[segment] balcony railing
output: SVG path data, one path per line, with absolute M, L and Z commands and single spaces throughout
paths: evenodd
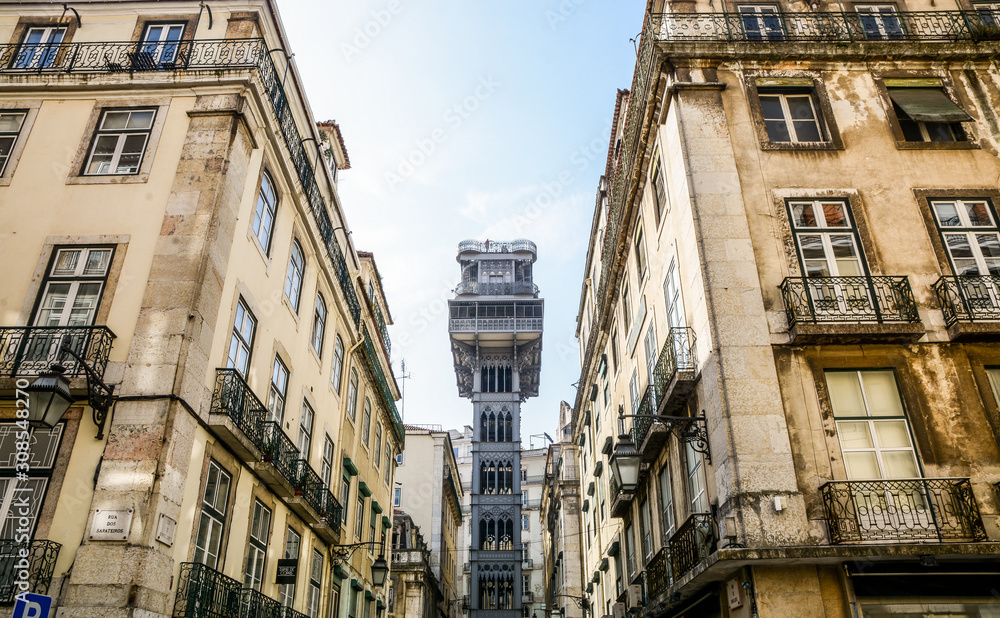
M 690 516 L 677 530 L 670 538 L 668 542 L 668 549 L 672 572 L 674 578 L 679 578 L 694 568 L 703 560 L 716 551 L 718 539 L 712 516 L 707 513 L 695 513 Z
M 322 479 L 309 464 L 305 459 L 299 459 L 295 462 L 296 480 L 294 484 L 296 494 L 318 514 L 322 517 L 325 513 L 327 488 L 324 484 Z
M 495 253 L 512 253 L 514 252 L 527 251 L 537 255 L 537 249 L 535 243 L 529 240 L 523 239 L 517 239 L 512 241 L 506 242 L 468 240 L 460 241 L 458 249 L 459 253 L 466 252 Z
M 543 318 L 539 317 L 527 318 L 499 317 L 497 318 L 451 318 L 450 323 L 450 331 L 455 332 L 530 332 L 541 331 L 543 327 Z
M 670 562 L 668 549 L 664 547 L 660 549 L 646 565 L 646 580 L 648 584 L 648 594 L 651 599 L 666 591 L 671 583 Z
M 339 530 L 342 522 L 343 508 L 339 501 L 328 488 L 324 488 L 323 497 L 323 508 L 322 515 L 327 524 L 334 530 Z
M 930 478 L 926 479 L 847 481 L 828 482 L 821 487 L 832 543 L 887 542 L 892 543 L 915 542 L 965 542 L 986 540 L 986 532 L 968 478 Z
M 668 388 L 678 372 L 694 372 L 697 366 L 696 347 L 696 339 L 693 329 L 686 327 L 671 327 L 668 331 L 668 335 L 661 350 L 654 369 L 653 376 L 657 400 L 660 401 L 666 396 Z
M 992 40 L 1000 40 L 1000 16 L 990 10 L 977 11 L 926 11 L 883 13 L 837 12 L 801 12 L 767 15 L 731 13 L 674 13 L 653 15 L 655 37 L 662 41 L 718 41 L 769 44 L 788 42 L 830 42 L 845 43 L 869 41 L 903 42 L 908 41 L 946 42 Z
M 173 618 L 241 618 L 242 583 L 204 565 L 196 563 L 182 563 L 173 612 Z
M 401 443 L 405 438 L 405 431 L 385 374 L 366 327 L 362 324 L 362 333 L 365 351 L 370 369 L 377 384 L 385 406 L 389 412 L 393 422 L 397 436 Z
M 262 451 L 265 462 L 272 465 L 289 485 L 296 487 L 298 480 L 298 463 L 300 454 L 298 449 L 276 421 L 267 421 L 262 423 L 263 445 Z
M 784 280 L 781 289 L 790 328 L 798 323 L 856 323 L 919 322 L 919 315 L 907 277 L 872 276 L 852 276 L 848 277 L 791 277 Z
M 226 415 L 254 446 L 262 451 L 265 450 L 266 443 L 263 431 L 264 423 L 268 416 L 268 410 L 252 391 L 240 373 L 234 369 L 224 368 L 216 368 L 216 383 L 210 413 Z
M 391 341 L 389 337 L 385 320 L 381 310 L 377 303 L 372 303 L 375 324 L 379 332 L 380 337 L 385 347 L 387 357 L 391 357 Z
M 640 416 L 632 419 L 632 427 L 633 441 L 637 447 L 642 445 L 654 421 L 652 415 L 656 412 L 653 408 L 652 387 L 647 387 L 642 395 L 635 413 Z
M 622 517 L 628 513 L 631 503 L 635 496 L 634 492 L 624 492 L 621 488 L 612 474 L 609 479 L 609 491 L 611 498 L 611 508 L 610 510 L 612 517 Z
M 67 377 L 78 377 L 86 375 L 83 366 L 69 354 L 60 354 L 60 349 L 65 345 L 81 356 L 103 378 L 115 333 L 105 326 L 58 327 L 24 326 L 20 327 L 0 327 L 0 376 L 10 377 L 21 376 L 37 376 L 49 370 L 52 364 L 59 363 L 65 368 Z
M 531 294 L 537 296 L 538 292 L 537 284 L 528 281 L 496 282 L 463 281 L 458 286 L 456 290 L 456 294 L 485 295 L 510 295 Z
M 953 276 L 941 277 L 933 286 L 944 315 L 946 325 L 950 327 L 958 322 L 991 321 L 1000 321 L 1000 277 L 989 275 L 987 276 Z
M 46 595 L 50 586 L 56 561 L 62 544 L 47 540 L 35 540 L 23 543 L 13 539 L 0 539 L 0 606 L 12 606 L 15 602 L 15 597 L 23 591 L 17 584 L 23 565 L 20 561 L 27 560 L 28 583 L 28 592 Z M 27 550 L 27 558 L 23 558 L 21 552 Z

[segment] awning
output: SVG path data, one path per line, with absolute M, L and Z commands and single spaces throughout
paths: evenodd
M 891 99 L 914 121 L 943 123 L 972 121 L 971 117 L 957 105 L 940 88 L 889 88 L 888 92 Z

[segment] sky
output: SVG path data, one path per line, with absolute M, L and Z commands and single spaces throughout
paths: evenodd
M 472 405 L 458 395 L 447 328 L 447 302 L 461 277 L 455 257 L 458 242 L 468 238 L 499 240 L 529 238 L 539 246 L 533 277 L 546 304 L 539 396 L 522 404 L 522 446 L 543 446 L 536 434 L 555 435 L 560 401 L 574 402 L 579 371 L 576 319 L 598 181 L 604 170 L 617 88 L 629 88 L 635 61 L 634 39 L 641 28 L 645 0 L 391 0 L 323 2 L 316 0 L 278 0 L 279 8 L 315 119 L 339 122 L 352 166 L 339 174 L 338 189 L 356 249 L 374 252 L 394 323 L 389 328 L 394 372 L 399 379 L 403 358 L 410 378 L 398 384 L 405 387 L 404 422 L 458 429 L 472 421 Z

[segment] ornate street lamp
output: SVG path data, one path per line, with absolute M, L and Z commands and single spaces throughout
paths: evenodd
M 383 554 L 380 554 L 371 567 L 371 572 L 372 582 L 375 587 L 380 587 L 384 585 L 389 569 L 388 565 Z
M 633 492 L 637 488 L 641 457 L 628 433 L 621 433 L 610 457 L 611 470 L 616 482 L 623 492 Z
M 37 379 L 26 388 L 28 395 L 28 420 L 33 427 L 52 428 L 62 417 L 72 404 L 74 399 L 71 393 L 69 380 L 64 376 L 65 369 L 62 365 L 56 364 L 51 366 L 50 370 L 41 374 Z

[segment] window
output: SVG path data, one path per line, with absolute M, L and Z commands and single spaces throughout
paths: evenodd
M 526 530 L 525 531 L 529 530 L 529 516 L 526 514 L 522 514 L 522 530 Z
M 102 113 L 85 167 L 85 175 L 95 175 L 134 174 L 138 173 L 156 113 L 156 109 L 136 109 L 132 110 L 107 110 Z
M 399 452 L 401 453 L 396 454 L 395 458 L 396 460 L 396 466 L 402 466 L 403 464 L 404 456 L 403 452 Z
M 632 524 L 630 522 L 625 528 L 624 532 L 625 542 L 625 549 L 627 568 L 627 577 L 630 582 L 636 570 L 634 545 Z
M 331 482 L 333 466 L 334 450 L 334 443 L 329 435 L 325 435 L 324 441 L 323 456 L 321 470 L 321 475 L 324 484 L 327 488 L 331 488 Z
M 350 477 L 346 475 L 342 477 L 341 492 L 341 504 L 344 505 L 342 512 L 343 523 L 346 527 L 348 516 L 348 510 L 347 505 L 349 504 L 351 483 Z
M 327 311 L 326 305 L 321 294 L 317 294 L 314 316 L 312 327 L 311 338 L 312 347 L 316 354 L 321 357 L 324 340 Z
M 366 396 L 364 403 L 364 412 L 363 416 L 361 437 L 362 439 L 362 443 L 367 446 L 369 443 L 371 431 L 371 406 L 370 401 Z
M 378 513 L 373 508 L 370 513 L 369 524 L 369 540 L 373 543 L 368 546 L 369 555 L 374 553 L 374 542 L 376 538 L 376 530 L 380 517 Z
M 1000 26 L 1000 4 L 991 2 L 972 3 L 973 8 L 977 13 L 983 25 L 989 27 Z
M 659 224 L 663 214 L 669 211 L 669 205 L 667 198 L 665 184 L 661 162 L 660 153 L 656 153 L 654 160 L 654 169 L 652 175 L 652 191 L 654 211 L 657 224 Z
M 764 41 L 779 42 L 783 40 L 783 31 L 778 6 L 769 4 L 761 5 L 739 5 L 738 8 L 744 32 L 749 41 Z
M 322 554 L 318 550 L 313 549 L 310 568 L 309 587 L 309 592 L 307 602 L 307 615 L 311 618 L 319 618 L 322 584 L 323 560 Z
M 848 479 L 896 479 L 915 478 L 920 476 L 907 418 L 899 394 L 894 373 L 890 370 L 861 370 L 857 371 L 827 371 L 825 375 Z
M 527 482 L 527 470 L 522 468 L 520 471 L 521 475 L 521 481 L 523 482 Z
M 140 68 L 154 68 L 164 65 L 171 68 L 178 58 L 179 43 L 184 31 L 184 24 L 149 24 L 146 28 L 139 56 L 136 62 Z
M 14 422 L 2 422 L 0 426 L 0 539 L 15 539 L 23 523 L 22 519 L 27 518 L 29 534 L 33 534 L 39 512 L 59 449 L 64 426 L 62 422 L 50 429 L 31 428 L 28 443 L 28 468 L 27 477 L 21 476 L 25 472 L 17 472 L 18 436 L 22 429 Z M 17 499 L 27 495 L 32 496 L 25 514 L 25 507 L 17 503 Z M 4 553 L 0 558 L 15 557 Z M 16 551 L 16 546 L 10 551 Z
M 359 493 L 356 508 L 355 537 L 359 542 L 363 540 L 364 518 L 364 509 L 365 497 Z
M 614 327 L 610 339 L 610 355 L 612 363 L 612 372 L 617 374 L 617 369 L 619 364 L 618 353 L 617 327 Z
M 654 325 L 651 319 L 650 324 L 647 330 L 647 333 L 644 339 L 644 346 L 646 357 L 648 380 L 649 385 L 654 384 L 654 370 L 656 365 L 658 353 Z
M 253 232 L 265 254 L 269 254 L 270 250 L 277 203 L 277 198 L 273 187 L 273 183 L 269 175 L 266 171 L 262 173 L 260 186 L 252 224 Z
M 826 141 L 817 111 L 817 106 L 811 88 L 772 88 L 758 87 L 761 110 L 768 138 L 772 142 L 821 142 Z
M 232 334 L 227 357 L 227 368 L 233 368 L 246 379 L 252 350 L 256 324 L 256 319 L 247 307 L 242 297 L 238 301 Z
M 399 508 L 401 504 L 401 499 L 402 487 L 395 487 L 393 495 L 393 505 L 395 508 Z
M 27 29 L 13 64 L 13 68 L 22 69 L 37 69 L 51 67 L 56 59 L 60 45 L 64 40 L 66 33 L 66 27 L 48 27 L 40 26 Z
M 631 317 L 629 305 L 629 293 L 627 281 L 623 286 L 621 296 L 621 308 L 623 323 L 623 332 L 628 333 L 630 324 Z
M 258 500 L 255 500 L 250 524 L 249 539 L 249 547 L 245 571 L 244 586 L 255 590 L 260 591 L 265 571 L 265 564 L 271 519 L 271 511 Z
M 300 534 L 293 529 L 289 528 L 287 534 L 283 558 L 287 559 L 298 559 L 301 540 Z M 294 594 L 295 584 L 282 584 L 279 589 L 279 601 L 282 607 L 291 607 L 294 601 Z
M 331 374 L 331 383 L 335 392 L 339 395 L 341 391 L 344 355 L 344 346 L 341 338 L 338 334 L 335 339 L 335 344 L 333 364 Z
M 987 367 L 985 370 L 993 395 L 998 407 L 1000 407 L 1000 368 L 994 367 Z
M 944 245 L 947 251 L 954 274 L 959 276 L 1000 275 L 1000 236 L 991 204 L 986 200 L 931 200 L 931 207 Z M 977 293 L 974 297 L 982 297 Z
M 212 569 L 218 569 L 223 536 L 226 525 L 226 517 L 231 480 L 231 476 L 214 460 L 210 460 L 209 465 L 195 545 L 194 562 L 203 564 Z
M 676 260 L 672 258 L 665 277 L 663 285 L 665 301 L 667 310 L 667 323 L 670 328 L 684 327 L 685 323 L 685 319 L 682 301 Z
M 646 256 L 645 245 L 642 228 L 640 227 L 636 233 L 634 241 L 635 258 L 637 273 L 637 277 L 640 282 L 643 280 L 646 269 Z
M 894 39 L 901 39 L 904 35 L 895 4 L 869 4 L 867 5 L 855 5 L 861 26 L 867 38 L 871 40 Z
M 293 240 L 286 278 L 284 292 L 292 307 L 296 313 L 298 312 L 303 280 L 303 276 L 305 265 L 305 258 L 300 244 L 297 240 Z
M 645 498 L 641 501 L 640 508 L 640 531 L 642 542 L 642 549 L 644 558 L 644 562 L 648 562 L 652 558 L 653 552 L 653 547 L 650 510 L 649 501 Z
M 335 585 L 331 587 L 330 606 L 330 614 L 331 618 L 335 618 L 340 616 L 340 587 Z
M 605 484 L 604 480 L 600 478 L 596 480 L 598 498 L 599 506 L 599 511 L 601 519 L 604 519 L 606 517 L 605 494 Z
M 659 474 L 659 486 L 661 502 L 661 523 L 663 531 L 663 537 L 666 541 L 673 535 L 675 524 L 670 471 L 669 466 L 665 464 Z
M 26 117 L 26 112 L 22 111 L 4 111 L 0 113 L 0 177 L 4 173 L 6 166 Z
M 522 490 L 521 493 L 521 505 L 526 507 L 527 503 L 527 490 Z
M 686 455 L 685 459 L 687 468 L 688 484 L 688 494 L 690 499 L 691 513 L 705 513 L 709 512 L 708 498 L 705 486 L 704 472 L 701 455 L 695 451 L 690 443 L 686 443 Z
M 41 299 L 37 308 L 34 324 L 38 326 L 88 326 L 94 324 L 95 318 L 107 277 L 113 251 L 110 247 L 68 247 L 56 249 L 43 285 Z
M 299 425 L 298 441 L 297 445 L 302 459 L 309 460 L 311 449 L 311 440 L 314 421 L 314 411 L 307 402 L 303 401 L 302 408 L 302 414 Z
M 288 370 L 278 356 L 276 356 L 273 365 L 271 383 L 269 394 L 268 408 L 269 412 L 269 420 L 276 421 L 280 425 L 283 420 L 283 414 L 287 389 L 288 375 Z
M 961 123 L 973 121 L 971 117 L 950 98 L 941 80 L 936 78 L 928 79 L 885 79 L 884 83 L 904 142 L 962 142 L 968 139 Z
M 348 617 L 352 618 L 356 618 L 358 614 L 357 613 L 357 609 L 359 605 L 360 594 L 361 590 L 352 590 L 351 596 L 351 600 Z
M 383 427 L 381 423 L 377 423 L 376 426 L 374 453 L 373 451 L 372 462 L 373 466 L 377 471 L 381 462 Z
M 349 418 L 353 423 L 356 419 L 356 414 L 358 391 L 358 377 L 356 372 L 352 367 L 350 374 L 350 378 L 348 388 L 348 400 L 347 405 Z
M 637 370 L 634 370 L 629 384 L 631 405 L 632 414 L 637 414 L 640 401 L 639 384 Z
M 384 482 L 387 486 L 390 482 L 391 478 L 392 463 L 392 459 L 391 450 L 388 444 L 386 444 L 384 455 Z

